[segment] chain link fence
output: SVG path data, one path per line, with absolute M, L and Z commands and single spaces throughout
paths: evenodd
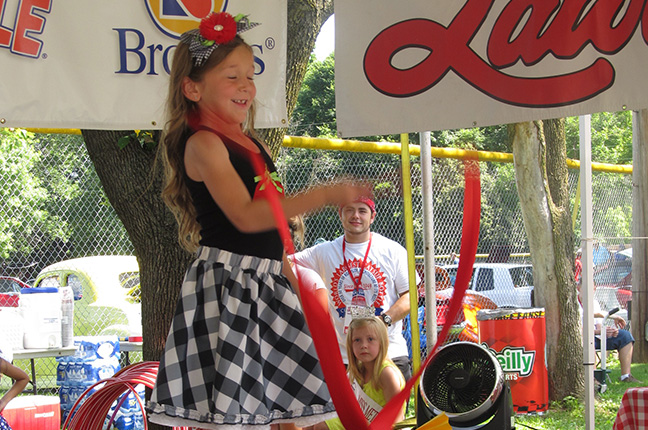
M 102 298 L 83 277 L 94 271 L 79 260 L 66 264 L 64 268 L 47 267 L 62 261 L 93 256 L 133 255 L 133 249 L 124 228 L 106 198 L 80 135 L 31 134 L 0 129 L 0 254 L 2 260 L 2 276 L 13 277 L 32 285 L 70 285 L 84 297 L 76 302 L 74 335 L 81 336 L 112 334 L 126 335 L 132 327 L 130 311 L 113 303 L 92 307 L 90 300 Z M 291 148 L 283 148 L 277 163 L 287 191 L 292 193 L 311 185 L 343 177 L 363 178 L 374 183 L 377 217 L 371 229 L 405 245 L 400 159 L 399 155 Z M 513 164 L 481 162 L 482 210 L 478 254 L 478 261 L 507 260 L 526 267 L 529 263 L 528 246 L 516 191 Z M 443 158 L 433 160 L 434 252 L 438 266 L 452 265 L 451 253 L 460 254 L 463 201 L 463 161 Z M 593 180 L 594 218 L 594 234 L 611 253 L 630 245 L 632 194 L 631 176 L 614 173 L 595 173 Z M 336 208 L 328 208 L 306 216 L 305 246 L 312 246 L 318 239 L 331 240 L 343 233 Z M 422 275 L 423 236 L 421 172 L 418 157 L 411 156 L 411 169 L 414 239 L 419 271 Z M 122 262 L 123 269 L 113 275 L 115 288 L 121 289 L 127 303 L 138 306 L 136 270 L 126 262 Z M 56 361 L 49 358 L 39 358 L 35 360 L 39 394 L 56 392 Z M 451 340 L 470 335 L 465 319 L 455 322 Z M 451 286 L 453 273 L 450 267 L 437 274 L 437 285 Z M 576 204 L 578 171 L 571 171 L 569 181 L 572 202 Z M 439 297 L 437 321 L 443 324 L 448 302 Z M 512 282 L 534 285 L 527 272 L 521 271 Z M 480 287 L 483 293 L 500 282 L 491 275 L 486 287 Z M 29 360 L 17 360 L 16 364 L 30 373 Z M 141 353 L 130 352 L 130 361 L 141 361 Z M 576 239 L 580 237 L 580 215 L 575 222 Z M 9 382 L 4 377 L 0 389 L 7 389 Z M 491 295 L 492 303 L 501 299 Z M 92 309 L 93 316 L 83 315 Z M 118 325 L 127 331 L 119 333 Z
M 478 310 L 502 307 L 523 308 L 533 307 L 533 277 L 529 249 L 516 188 L 513 163 L 480 162 L 481 182 L 481 207 L 480 232 L 475 269 L 463 307 L 463 312 L 453 324 L 446 342 L 459 340 L 478 341 L 476 314 Z M 295 192 L 311 184 L 321 183 L 343 177 L 366 179 L 374 185 L 377 214 L 371 229 L 404 245 L 405 241 L 400 155 L 292 148 L 283 148 L 278 165 L 288 191 Z M 627 305 L 617 300 L 618 291 L 631 288 L 629 279 L 622 280 L 630 272 L 631 260 L 618 252 L 630 246 L 632 205 L 632 179 L 630 174 L 609 173 L 598 169 L 593 175 L 593 232 L 610 256 L 604 261 L 597 261 L 595 282 L 598 286 L 596 296 L 604 310 Z M 434 244 L 436 284 L 437 322 L 438 332 L 445 323 L 460 254 L 463 210 L 464 164 L 460 159 L 437 158 L 432 161 L 432 180 Z M 423 263 L 423 203 L 421 169 L 417 156 L 410 159 L 414 240 L 418 272 L 423 281 L 419 286 L 419 313 L 421 356 L 425 357 L 427 330 L 425 323 Z M 343 233 L 336 208 L 328 208 L 305 217 L 305 248 L 323 240 L 333 240 Z M 569 170 L 569 191 L 575 236 L 574 241 L 576 248 L 580 246 L 579 170 Z M 410 322 L 406 319 L 405 334 L 411 351 Z
M 5 326 L 12 324 L 18 334 L 8 335 L 6 330 L 0 338 L 6 347 L 22 348 L 24 338 L 32 349 L 58 343 L 54 328 L 45 317 L 61 306 L 53 294 L 46 294 L 51 302 L 44 306 L 33 302 L 30 314 L 39 313 L 44 316 L 31 324 L 21 319 L 17 301 L 10 301 L 19 293 L 20 281 L 48 292 L 50 288 L 71 287 L 74 294 L 73 334 L 77 337 L 113 335 L 122 338 L 131 334 L 141 334 L 139 303 L 139 270 L 130 241 L 122 224 L 106 197 L 80 135 L 38 134 L 0 129 L 0 255 L 3 281 L 0 302 L 0 317 Z M 57 361 L 52 357 L 33 359 L 37 394 L 57 394 Z M 141 352 L 122 353 L 121 360 L 142 361 Z M 18 359 L 14 363 L 32 375 L 30 359 Z M 0 388 L 7 389 L 12 381 L 2 377 Z M 128 257 L 95 257 L 91 256 L 132 256 Z

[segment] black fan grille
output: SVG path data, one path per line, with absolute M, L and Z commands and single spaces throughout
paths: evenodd
M 476 344 L 451 344 L 439 351 L 425 370 L 421 382 L 421 388 L 425 397 L 432 407 L 447 413 L 464 413 L 476 409 L 489 399 L 500 382 L 494 359 L 487 351 Z M 454 377 L 458 374 L 468 377 L 459 384 Z

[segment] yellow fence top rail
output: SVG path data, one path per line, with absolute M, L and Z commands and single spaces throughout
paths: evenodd
M 351 140 L 333 139 L 290 136 L 284 136 L 283 147 L 288 147 L 309 149 L 332 150 L 400 154 L 401 150 L 401 143 L 387 142 L 371 142 Z M 479 161 L 485 161 L 513 163 L 513 154 L 507 153 L 483 151 L 473 151 L 455 148 L 444 148 L 432 147 L 431 151 L 433 158 L 443 158 L 464 159 L 473 154 L 477 154 Z M 632 165 L 617 165 L 593 162 L 592 170 L 602 172 L 632 174 Z M 409 155 L 420 156 L 420 145 L 409 144 Z M 581 164 L 579 160 L 567 159 L 568 168 L 579 169 Z
M 284 147 L 327 150 L 336 150 L 358 152 L 386 153 L 401 154 L 401 144 L 397 142 L 372 142 L 351 140 L 288 136 L 284 136 L 283 143 Z M 513 163 L 513 154 L 507 153 L 483 151 L 472 151 L 455 148 L 441 148 L 431 147 L 432 157 L 437 158 L 465 159 L 470 154 L 477 154 L 479 161 Z M 627 174 L 632 174 L 632 165 L 620 165 L 592 162 L 592 170 L 599 172 Z M 35 128 L 26 130 L 36 133 L 51 134 L 81 134 L 80 129 L 52 129 Z M 420 156 L 420 145 L 409 144 L 409 155 Z M 580 169 L 580 160 L 568 159 L 567 164 L 569 169 Z

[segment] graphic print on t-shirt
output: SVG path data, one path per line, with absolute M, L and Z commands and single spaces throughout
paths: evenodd
M 359 288 L 355 285 L 352 277 L 344 264 L 339 265 L 337 269 L 333 272 L 331 282 L 331 293 L 334 305 L 340 318 L 345 318 L 347 310 L 350 306 L 369 307 L 374 309 L 374 315 L 381 315 L 385 303 L 386 285 L 385 276 L 381 269 L 369 261 L 362 271 L 362 261 L 359 259 L 352 260 L 347 260 L 348 266 L 356 280 L 362 274 Z

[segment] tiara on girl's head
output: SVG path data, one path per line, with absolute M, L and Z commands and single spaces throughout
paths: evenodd
M 350 306 L 347 310 L 349 311 L 352 320 L 357 319 L 364 318 L 362 319 L 375 317 L 375 308 L 371 307 L 359 306 Z
M 218 46 L 228 43 L 238 34 L 260 25 L 260 23 L 256 23 L 250 22 L 246 15 L 239 14 L 234 17 L 226 12 L 212 12 L 201 20 L 199 28 L 190 30 L 181 35 L 181 41 L 187 44 L 193 60 L 194 66 L 198 67 L 205 61 Z

